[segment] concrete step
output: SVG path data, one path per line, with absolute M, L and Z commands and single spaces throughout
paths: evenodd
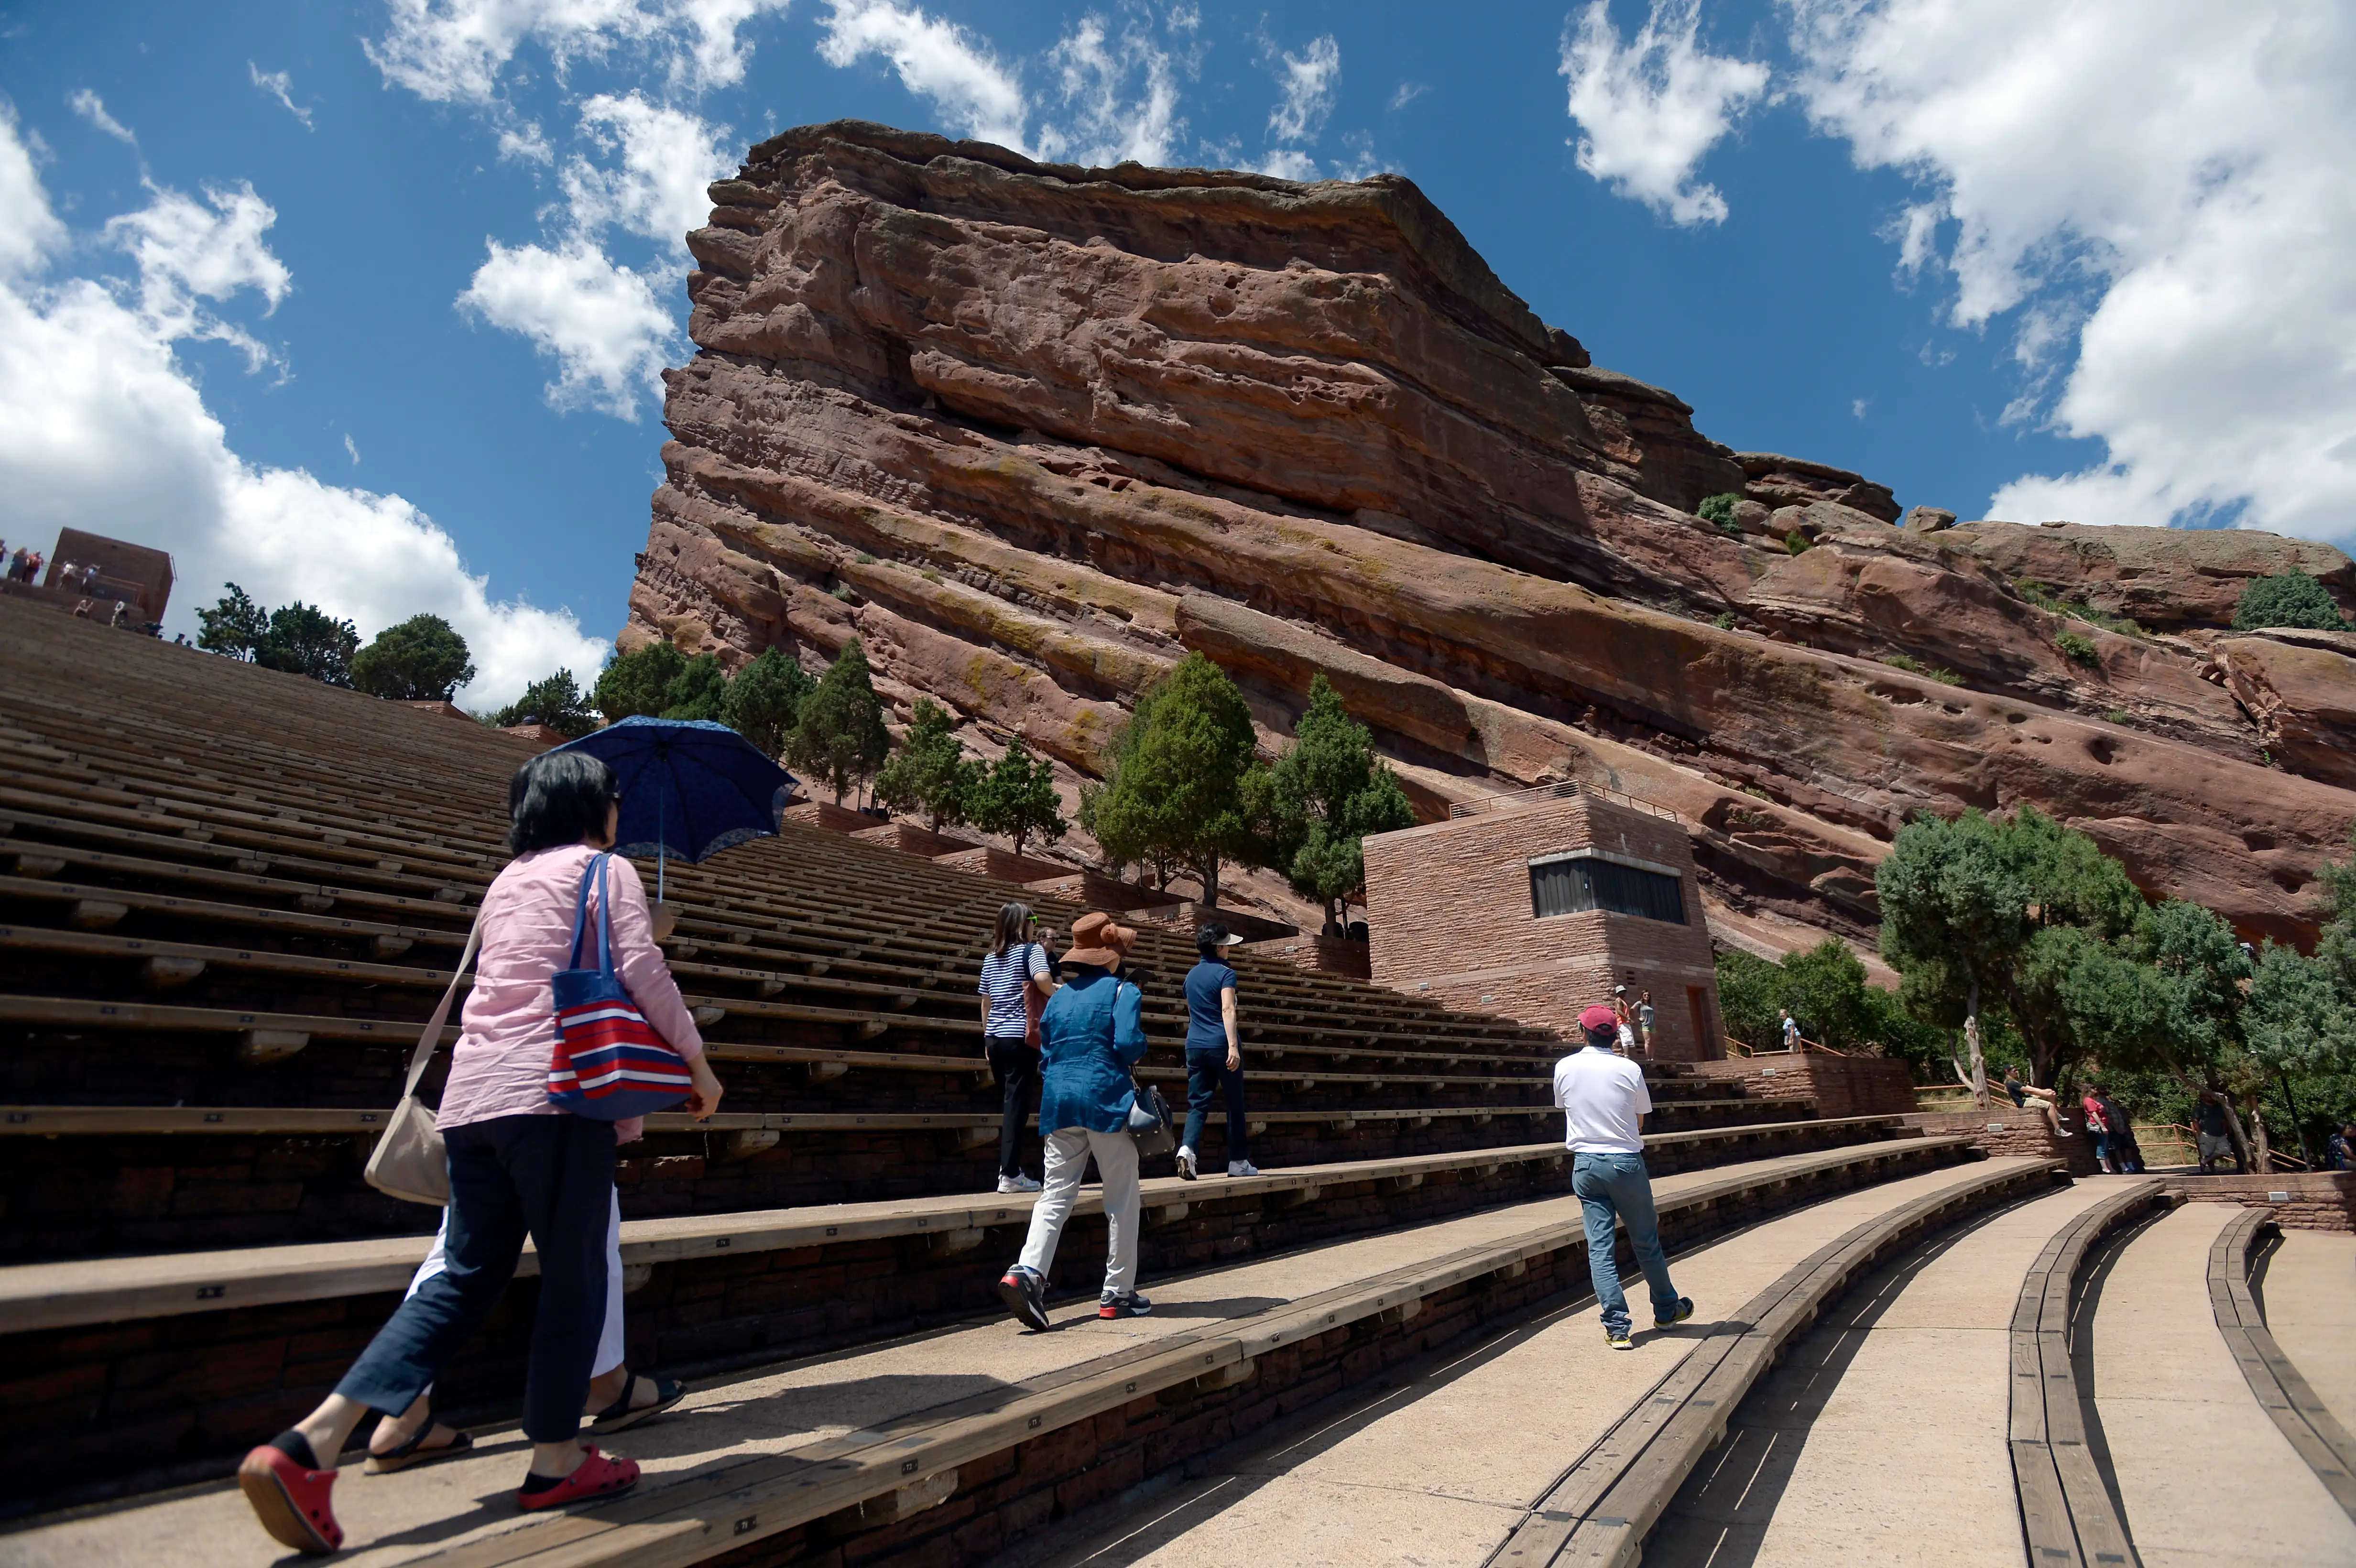
M 858 1556 L 891 1555 L 888 1541 L 962 1535 L 968 1545 L 937 1549 L 941 1561 L 969 1559 L 1038 1524 L 1273 1420 L 1280 1413 L 1565 1290 L 1584 1291 L 1582 1222 L 1578 1200 L 1563 1196 L 1335 1243 L 1242 1264 L 1147 1281 L 1156 1315 L 1106 1324 L 1092 1312 L 1098 1254 L 1066 1237 L 1065 1261 L 1081 1298 L 1055 1303 L 1055 1331 L 1032 1335 L 1001 1317 L 842 1355 L 789 1362 L 700 1390 L 679 1417 L 643 1428 L 609 1445 L 646 1464 L 649 1477 L 631 1498 L 570 1518 L 519 1521 L 500 1494 L 521 1474 L 522 1454 L 512 1429 L 482 1434 L 477 1456 L 393 1478 L 346 1474 L 338 1500 L 356 1563 L 508 1563 L 561 1546 L 565 1563 L 685 1563 L 758 1542 L 770 1561 L 821 1553 L 846 1538 L 872 1536 Z M 1915 1139 L 1665 1177 L 1655 1185 L 1665 1233 L 1676 1245 L 1726 1232 L 1859 1185 L 1934 1169 L 1948 1185 L 2045 1179 L 2047 1162 L 1997 1162 L 1950 1169 L 1962 1147 Z M 153 1568 L 248 1562 L 264 1544 L 233 1487 L 220 1483 L 31 1525 L 5 1539 L 15 1560 L 32 1563 L 133 1562 Z M 1758 1264 L 1771 1277 L 1793 1264 L 1788 1242 Z M 975 1273 L 993 1276 L 1008 1261 L 1003 1250 L 975 1257 Z
M 2286 1229 L 2265 1263 L 2258 1285 L 2266 1324 L 2277 1344 L 2343 1429 L 2356 1433 L 2356 1234 Z

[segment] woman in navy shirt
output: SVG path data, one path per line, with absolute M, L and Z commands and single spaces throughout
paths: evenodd
M 1225 1136 L 1230 1178 L 1259 1174 L 1248 1157 L 1243 1077 L 1237 1019 L 1237 975 L 1219 956 L 1221 950 L 1241 941 L 1223 924 L 1214 923 L 1198 932 L 1198 962 L 1183 982 L 1190 1020 L 1185 1043 L 1189 1112 L 1183 1143 L 1176 1154 L 1177 1173 L 1187 1181 L 1197 1179 L 1198 1151 L 1212 1104 L 1224 1086 L 1226 1116 Z

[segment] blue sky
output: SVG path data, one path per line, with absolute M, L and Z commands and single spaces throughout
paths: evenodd
M 495 701 L 560 662 L 585 670 L 619 624 L 663 438 L 654 368 L 686 357 L 683 232 L 703 182 L 771 130 L 848 115 L 1020 144 L 1033 153 L 1252 166 L 1315 178 L 1390 169 L 1413 176 L 1515 289 L 1609 366 L 1677 391 L 1715 439 L 1845 464 L 1960 515 L 2266 526 L 2343 540 L 2356 529 L 2356 286 L 2349 283 L 2350 22 L 2334 5 L 1797 0 L 1780 4 L 1015 5 L 906 0 L 302 0 L 228 7 L 83 1 L 0 9 L 0 537 L 44 548 L 67 521 L 165 544 L 183 564 L 175 630 L 230 577 L 273 603 L 300 594 L 375 628 L 421 608 L 451 615 L 478 649 L 476 701 Z

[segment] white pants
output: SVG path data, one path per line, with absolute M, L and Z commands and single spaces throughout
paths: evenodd
M 1103 1207 L 1108 1222 L 1108 1259 L 1103 1289 L 1107 1294 L 1127 1295 L 1134 1289 L 1141 1215 L 1137 1145 L 1126 1131 L 1109 1134 L 1066 1127 L 1046 1136 L 1043 1189 L 1033 1207 L 1027 1240 L 1019 1262 L 1044 1278 L 1050 1272 L 1062 1231 L 1073 1210 L 1083 1175 L 1093 1154 L 1103 1185 Z
M 623 1364 L 625 1327 L 623 1271 L 619 1253 L 619 1231 L 618 1193 L 610 1197 L 609 1225 L 606 1253 L 607 1307 L 591 1377 L 602 1376 Z M 403 1299 L 413 1295 L 429 1279 L 444 1272 L 448 1211 L 445 1206 L 441 1225 L 430 1250 L 411 1281 Z

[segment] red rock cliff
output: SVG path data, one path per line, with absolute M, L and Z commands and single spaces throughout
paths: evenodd
M 2012 555 L 2062 579 L 2052 562 L 2000 545 L 2003 525 L 1901 529 L 1890 491 L 1841 469 L 1713 443 L 1673 395 L 1605 369 L 1505 288 L 1440 212 L 1403 177 L 1302 186 L 1244 173 L 1038 165 L 999 148 L 847 123 L 792 131 L 756 146 L 691 241 L 694 360 L 668 375 L 666 468 L 623 642 L 662 636 L 736 660 L 774 644 L 818 663 L 858 634 L 895 702 L 929 693 L 989 735 L 1018 734 L 1076 774 L 1095 773 L 1133 695 L 1192 647 L 1239 677 L 1272 736 L 1286 731 L 1313 673 L 1330 677 L 1426 805 L 1569 775 L 1646 795 L 1687 817 L 1716 909 L 1770 912 L 1868 937 L 1874 863 L 1911 812 L 2032 802 L 2095 835 L 2152 891 L 2201 899 L 2252 933 L 2306 933 L 2317 861 L 2346 844 L 2356 802 L 2332 740 L 2344 732 L 2356 661 L 2327 645 L 2276 650 L 2096 630 L 2023 596 Z M 2168 545 L 2141 539 L 2085 578 L 2155 577 Z M 1746 496 L 1736 532 L 1702 522 L 1692 508 L 1721 491 Z M 2056 646 L 2065 628 L 2094 645 L 2091 665 Z M 2303 545 L 2327 575 L 2347 558 Z M 2206 599 L 2177 624 L 2215 624 Z

